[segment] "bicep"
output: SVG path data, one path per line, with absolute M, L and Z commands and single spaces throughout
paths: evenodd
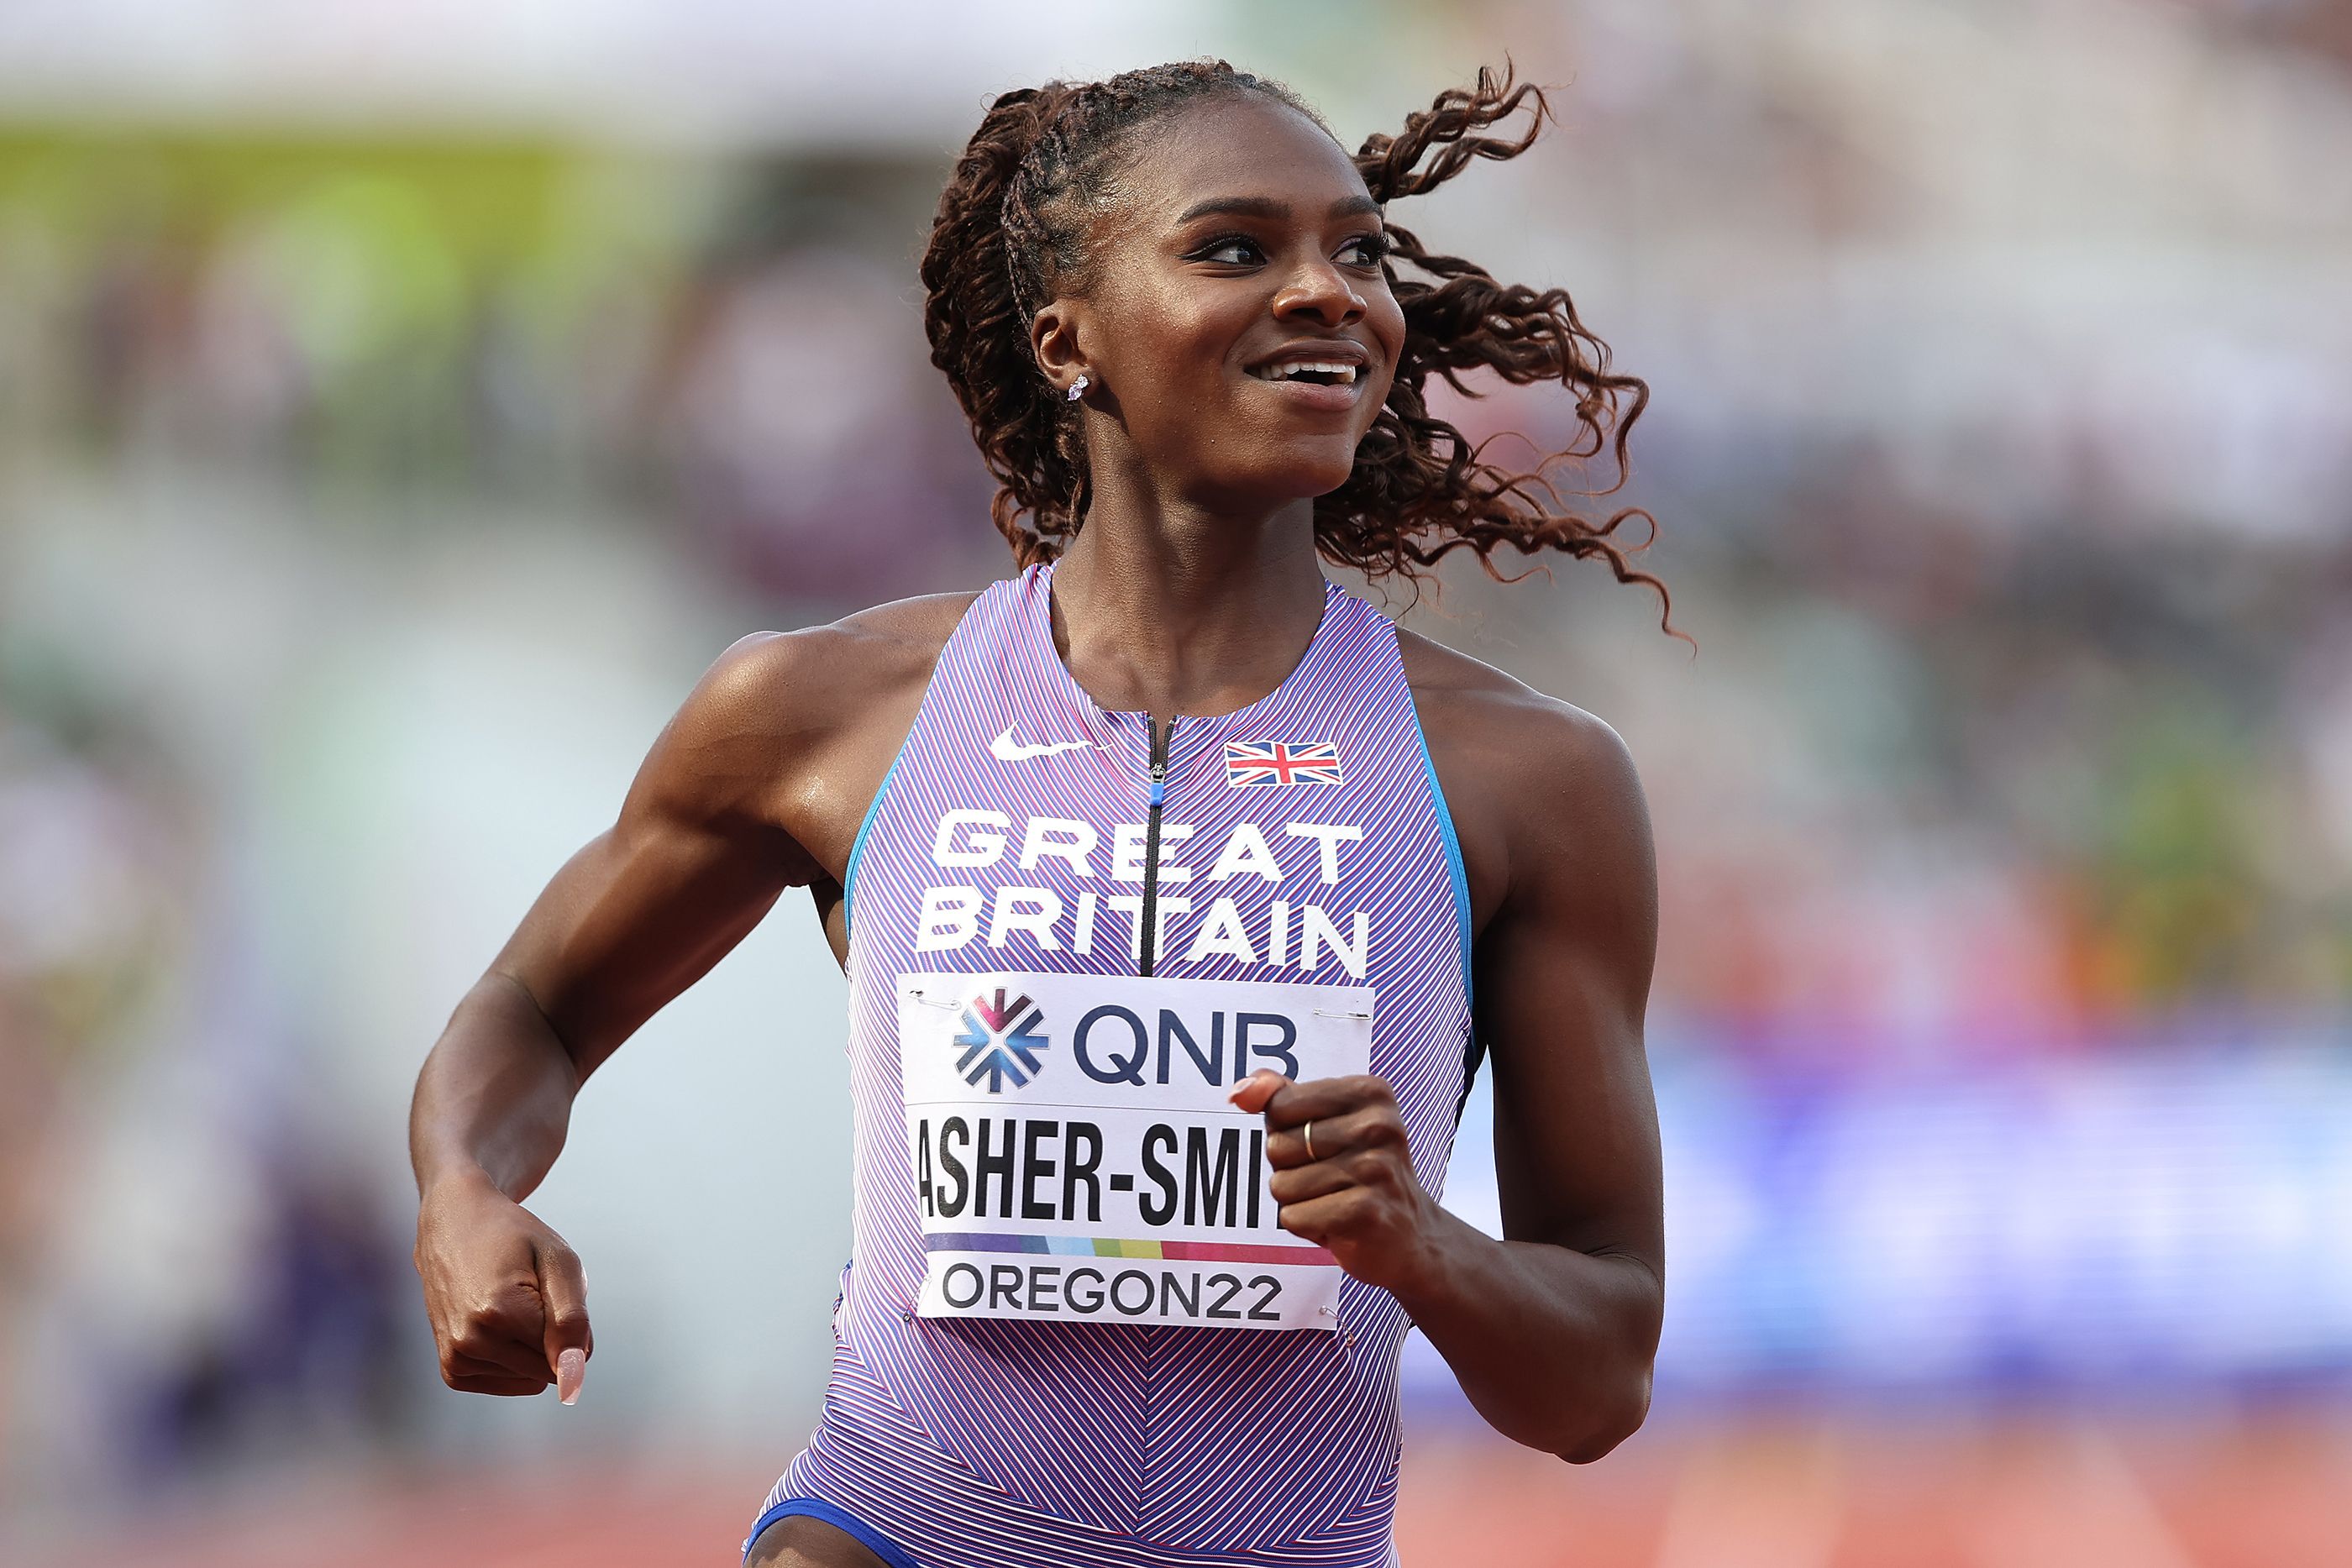
M 512 977 L 534 998 L 584 1078 L 658 1009 L 700 977 L 757 925 L 786 886 L 810 880 L 813 864 L 765 808 L 777 764 L 774 728 L 751 711 L 767 697 L 772 675 L 753 666 L 758 653 L 740 643 L 711 667 L 655 742 L 624 800 L 616 821 L 571 857 L 542 891 L 491 967 Z
M 1662 1174 L 1656 1113 L 1642 1034 L 1657 925 L 1654 859 L 1641 785 L 1621 740 L 1600 721 L 1580 715 L 1559 756 L 1527 775 L 1550 781 L 1522 795 L 1513 811 L 1508 892 L 1477 946 L 1478 1014 L 1493 1058 L 1496 1171 L 1506 1237 L 1638 1257 L 1657 1272 L 1663 1268 Z

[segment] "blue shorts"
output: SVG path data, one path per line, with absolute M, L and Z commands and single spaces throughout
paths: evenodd
M 743 1556 L 747 1561 L 753 1543 L 764 1530 L 781 1519 L 797 1515 L 812 1517 L 835 1527 L 851 1535 L 893 1568 L 920 1568 L 912 1556 L 865 1521 L 836 1506 L 814 1498 L 793 1497 L 780 1500 L 761 1512 L 743 1545 Z

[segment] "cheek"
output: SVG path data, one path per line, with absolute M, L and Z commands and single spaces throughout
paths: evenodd
M 1402 308 L 1392 297 L 1384 294 L 1370 304 L 1365 322 L 1383 361 L 1380 372 L 1383 378 L 1378 397 L 1367 398 L 1361 405 L 1356 434 L 1360 444 L 1384 409 L 1402 350 L 1405 333 Z
M 1367 324 L 1384 358 L 1391 373 L 1402 353 L 1406 329 L 1402 308 L 1393 296 L 1383 290 L 1367 310 Z
M 1104 281 L 1098 295 L 1109 362 L 1146 378 L 1153 386 L 1194 385 L 1221 373 L 1232 334 L 1216 298 L 1182 286 L 1182 280 L 1139 268 L 1122 270 Z
M 1115 358 L 1135 396 L 1127 405 L 1128 419 L 1139 428 L 1157 428 L 1173 422 L 1178 430 L 1197 430 L 1199 411 L 1228 394 L 1222 385 L 1230 338 L 1209 313 L 1188 309 L 1183 300 L 1162 299 L 1148 310 L 1125 315 Z

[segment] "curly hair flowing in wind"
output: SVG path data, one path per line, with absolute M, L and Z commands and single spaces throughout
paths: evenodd
M 1672 604 L 1662 581 L 1634 567 L 1615 532 L 1631 518 L 1656 527 L 1643 508 L 1626 507 L 1596 524 L 1563 509 L 1555 470 L 1612 450 L 1618 475 L 1602 497 L 1626 483 L 1626 438 L 1650 396 L 1643 380 L 1611 372 L 1609 347 L 1584 328 L 1566 290 L 1501 284 L 1472 261 L 1428 251 L 1414 234 L 1391 224 L 1386 273 L 1407 329 L 1393 382 L 1342 486 L 1317 499 L 1313 517 L 1319 553 L 1375 578 L 1397 573 L 1416 580 L 1450 551 L 1467 548 L 1500 580 L 1493 554 L 1501 548 L 1602 559 L 1620 581 L 1646 583 L 1659 594 L 1666 629 Z M 1084 433 L 1076 406 L 1057 396 L 1034 362 L 1028 329 L 1035 311 L 1057 295 L 1084 293 L 1089 278 L 1086 241 L 1092 216 L 1113 198 L 1121 153 L 1138 130 L 1183 106 L 1247 94 L 1270 98 L 1329 128 L 1289 89 L 1215 59 L 1156 66 L 1091 83 L 1054 82 L 1000 95 L 968 143 L 942 194 L 921 267 L 931 359 L 952 384 L 998 488 L 991 513 L 1022 566 L 1056 557 L 1082 525 L 1089 497 Z M 1478 159 L 1508 160 L 1531 146 L 1549 110 L 1540 89 L 1482 68 L 1473 88 L 1445 91 L 1394 135 L 1372 135 L 1353 156 L 1373 200 L 1382 203 L 1433 191 Z M 1428 410 L 1430 378 L 1475 397 L 1463 374 L 1484 370 L 1517 385 L 1556 381 L 1576 395 L 1577 437 L 1523 472 L 1494 464 L 1455 426 Z M 1532 112 L 1517 137 L 1480 134 L 1526 107 Z

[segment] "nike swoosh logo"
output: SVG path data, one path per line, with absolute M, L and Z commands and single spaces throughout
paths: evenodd
M 1009 762 L 1023 761 L 1067 750 L 1089 747 L 1094 744 L 1087 740 L 1030 744 L 1018 743 L 1013 739 L 1013 727 L 1009 726 L 992 741 L 990 747 L 992 754 L 999 759 Z

